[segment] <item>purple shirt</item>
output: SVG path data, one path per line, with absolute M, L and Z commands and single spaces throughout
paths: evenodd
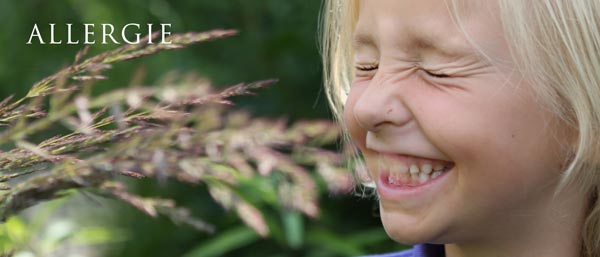
M 444 246 L 442 245 L 424 244 L 420 244 L 416 245 L 411 249 L 399 252 L 377 255 L 364 256 L 367 257 L 445 257 Z

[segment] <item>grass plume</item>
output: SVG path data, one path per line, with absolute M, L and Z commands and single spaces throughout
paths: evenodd
M 332 192 L 349 191 L 353 186 L 341 155 L 323 147 L 335 144 L 339 135 L 339 128 L 329 121 L 304 121 L 289 125 L 284 119 L 272 120 L 251 117 L 247 112 L 228 110 L 232 97 L 251 94 L 276 82 L 272 79 L 248 83 L 241 83 L 218 91 L 206 80 L 194 75 L 168 74 L 158 84 L 151 87 L 131 86 L 91 97 L 88 89 L 95 81 L 109 79 L 102 74 L 116 63 L 158 53 L 235 35 L 235 30 L 214 30 L 209 32 L 175 34 L 166 39 L 173 44 L 143 44 L 128 45 L 86 59 L 87 48 L 78 53 L 73 64 L 34 84 L 24 98 L 9 97 L 0 102 L 0 143 L 6 150 L 0 153 L 0 216 L 2 220 L 40 202 L 55 199 L 80 190 L 112 197 L 123 201 L 151 216 L 164 215 L 179 223 L 185 224 L 206 232 L 215 232 L 214 226 L 191 215 L 187 209 L 177 206 L 173 200 L 160 198 L 145 198 L 132 193 L 122 181 L 123 177 L 140 180 L 154 179 L 159 181 L 174 180 L 192 184 L 205 184 L 213 199 L 226 209 L 236 212 L 244 222 L 263 237 L 271 233 L 256 202 L 265 203 L 301 212 L 313 218 L 319 214 L 316 177 L 320 176 Z M 58 126 L 67 128 L 69 132 L 34 142 L 30 140 L 47 134 Z M 260 191 L 257 199 L 248 197 L 244 190 Z

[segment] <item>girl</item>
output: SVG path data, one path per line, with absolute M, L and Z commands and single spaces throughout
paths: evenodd
M 352 141 L 362 155 L 370 183 L 376 188 L 384 228 L 391 238 L 404 244 L 417 244 L 412 250 L 383 256 L 510 257 L 600 257 L 600 204 L 597 199 L 600 182 L 600 79 L 600 2 L 596 0 L 419 0 L 328 0 L 323 14 L 324 56 L 327 91 L 335 116 L 344 125 Z

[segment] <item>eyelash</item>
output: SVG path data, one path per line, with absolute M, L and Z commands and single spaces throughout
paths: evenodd
M 361 71 L 372 71 L 377 69 L 378 67 L 379 66 L 375 65 L 359 66 L 361 65 L 357 66 L 356 65 L 356 69 L 360 70 Z
M 372 65 L 362 66 L 358 65 L 357 67 L 356 65 L 356 69 L 360 71 L 367 72 L 372 71 L 378 69 L 378 65 Z M 425 69 L 422 69 L 426 74 L 432 77 L 441 78 L 448 78 L 449 76 L 448 74 L 438 73 L 433 73 Z

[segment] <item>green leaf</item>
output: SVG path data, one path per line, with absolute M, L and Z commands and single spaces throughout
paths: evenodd
M 19 217 L 16 216 L 10 217 L 4 225 L 5 232 L 6 232 L 12 241 L 16 243 L 20 243 L 24 242 L 28 239 L 29 235 L 28 236 L 27 226 Z
M 4 229 L 0 230 L 0 253 L 10 252 L 12 250 L 16 248 L 16 247 L 14 243 L 8 235 Z
M 203 257 L 222 256 L 226 253 L 233 250 L 249 244 L 258 240 L 261 238 L 258 234 L 251 229 L 245 226 L 234 228 L 220 233 L 219 236 L 213 239 L 183 255 L 183 257 Z
M 295 249 L 299 248 L 303 244 L 304 236 L 304 226 L 302 216 L 299 212 L 291 211 L 283 213 L 283 223 L 285 230 L 286 236 L 289 246 Z
M 240 181 L 240 190 L 244 195 L 253 198 L 250 200 L 258 200 L 263 201 L 269 204 L 276 205 L 279 203 L 278 193 L 275 186 L 277 182 L 271 178 L 267 177 L 255 176 L 256 177 L 246 178 Z
M 11 251 L 19 248 L 28 241 L 30 235 L 28 231 L 27 226 L 18 216 L 11 216 L 5 223 L 0 225 L 0 256 L 4 253 L 11 252 Z
M 84 245 L 98 244 L 113 243 L 123 242 L 131 238 L 131 233 L 127 230 L 115 228 L 95 227 L 84 227 L 79 230 L 73 237 L 73 241 L 79 244 Z

